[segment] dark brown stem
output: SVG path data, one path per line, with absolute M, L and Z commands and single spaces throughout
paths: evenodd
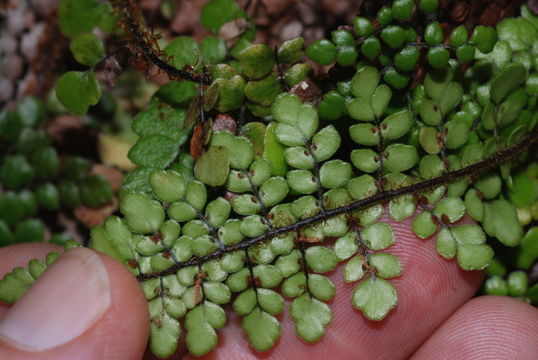
M 141 27 L 135 15 L 137 9 L 136 5 L 132 4 L 131 0 L 118 0 L 111 3 L 117 11 L 121 13 L 126 30 L 130 33 L 131 39 L 130 46 L 136 48 L 135 56 L 140 56 L 148 63 L 152 64 L 167 74 L 172 79 L 179 79 L 197 82 L 207 85 L 211 84 L 211 79 L 206 73 L 198 73 L 176 68 L 168 63 L 160 57 L 160 51 L 156 51 L 151 43 L 148 39 L 151 35 L 148 36 Z
M 494 167 L 520 154 L 534 144 L 538 142 L 538 126 L 520 142 L 495 154 L 491 157 L 461 169 L 448 172 L 438 177 L 420 182 L 397 189 L 384 191 L 370 197 L 352 202 L 346 205 L 325 211 L 316 215 L 296 222 L 290 225 L 278 228 L 274 228 L 267 232 L 257 237 L 248 239 L 232 246 L 217 250 L 210 254 L 192 259 L 173 266 L 163 272 L 157 273 L 141 274 L 137 276 L 138 281 L 142 281 L 160 276 L 173 274 L 183 267 L 199 265 L 209 260 L 221 257 L 225 254 L 235 251 L 248 248 L 258 243 L 271 239 L 276 236 L 289 232 L 298 230 L 304 227 L 327 219 L 339 215 L 363 208 L 407 194 L 420 192 L 445 184 L 450 183 L 470 175 L 476 175 Z

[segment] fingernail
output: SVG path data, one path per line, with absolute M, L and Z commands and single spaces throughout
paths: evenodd
M 109 278 L 105 268 L 97 254 L 90 250 L 83 248 L 78 248 L 69 251 L 60 257 L 38 280 L 28 291 L 9 311 L 0 323 L 0 338 L 15 347 L 27 351 L 40 351 L 52 348 L 69 342 L 82 334 L 100 319 L 110 306 L 111 299 Z

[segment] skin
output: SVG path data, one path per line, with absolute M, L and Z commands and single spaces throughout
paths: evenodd
M 459 269 L 455 261 L 447 261 L 437 255 L 433 240 L 420 240 L 413 235 L 410 227 L 411 219 L 393 225 L 398 241 L 389 251 L 400 258 L 404 271 L 402 277 L 392 280 L 399 293 L 399 304 L 382 322 L 373 322 L 366 319 L 352 307 L 350 299 L 354 286 L 344 285 L 340 267 L 329 276 L 337 288 L 336 296 L 330 303 L 334 318 L 322 340 L 314 344 L 306 344 L 295 336 L 294 325 L 287 312 L 280 316 L 282 323 L 282 334 L 274 348 L 266 353 L 257 353 L 249 347 L 241 328 L 240 319 L 229 311 L 227 326 L 219 331 L 219 347 L 201 359 L 325 359 L 329 358 L 354 359 L 534 359 L 538 351 L 538 309 L 520 301 L 505 297 L 485 296 L 471 299 L 482 282 L 484 272 L 466 272 Z M 127 359 L 154 358 L 150 353 L 143 354 L 147 342 L 149 323 L 144 297 L 137 282 L 123 266 L 108 256 L 99 254 L 110 278 L 112 290 L 112 306 L 90 329 L 70 342 L 43 352 L 27 353 L 16 349 L 0 340 L 0 358 L 13 359 Z M 59 248 L 46 244 L 22 244 L 0 249 L 0 277 L 15 266 L 25 265 L 30 258 L 44 258 L 45 253 Z M 174 359 L 190 359 L 182 339 Z M 0 320 L 10 308 L 6 304 L 0 304 Z

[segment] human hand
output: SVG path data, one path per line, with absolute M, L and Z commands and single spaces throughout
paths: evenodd
M 337 288 L 336 295 L 330 304 L 333 311 L 333 319 L 323 339 L 314 344 L 304 344 L 294 333 L 294 324 L 287 313 L 282 316 L 282 334 L 276 346 L 266 353 L 257 353 L 250 348 L 242 332 L 239 318 L 230 312 L 227 326 L 219 332 L 219 348 L 207 355 L 204 359 L 375 359 L 493 359 L 534 359 L 538 351 L 538 309 L 519 301 L 505 297 L 488 296 L 471 299 L 482 281 L 483 272 L 466 272 L 460 269 L 454 261 L 447 261 L 436 254 L 434 242 L 416 239 L 410 228 L 411 219 L 394 225 L 398 242 L 389 250 L 400 258 L 404 272 L 400 278 L 393 280 L 399 294 L 399 304 L 382 322 L 373 322 L 366 319 L 351 305 L 350 297 L 354 286 L 344 285 L 340 269 L 329 275 Z M 85 249 L 75 249 L 60 257 L 12 309 L 0 305 L 0 359 L 117 359 L 125 360 L 142 358 L 147 341 L 149 322 L 145 300 L 137 282 L 123 266 L 108 256 Z M 43 258 L 46 253 L 59 249 L 49 244 L 23 244 L 0 249 L 0 276 L 17 266 L 25 266 L 30 258 Z M 189 359 L 184 346 L 180 346 L 175 358 Z

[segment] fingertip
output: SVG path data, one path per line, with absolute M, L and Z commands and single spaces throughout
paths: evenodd
M 136 278 L 119 262 L 106 254 L 98 253 L 106 268 L 111 280 L 111 294 L 112 300 L 110 309 L 101 321 L 102 329 L 99 330 L 104 332 L 105 336 L 110 336 L 112 333 L 116 339 L 112 339 L 106 342 L 113 347 L 116 355 L 110 359 L 136 359 L 141 357 L 147 345 L 147 341 L 149 334 L 149 318 L 147 302 L 140 285 Z
M 499 296 L 483 296 L 470 300 L 441 325 L 435 332 L 418 350 L 414 355 L 413 359 L 428 359 L 441 357 L 445 359 L 502 359 L 507 358 L 519 360 L 535 359 L 538 352 L 538 309 L 517 299 Z
M 78 248 L 68 252 L 57 260 L 13 307 L 0 324 L 0 331 L 5 342 L 0 344 L 0 358 L 21 359 L 123 359 L 136 359 L 141 357 L 147 342 L 149 323 L 146 301 L 138 283 L 129 271 L 111 257 L 83 248 Z
M 49 243 L 21 243 L 0 248 L 0 279 L 17 267 L 26 267 L 31 259 L 37 259 L 44 261 L 47 254 L 51 252 L 63 252 L 63 247 Z M 0 301 L 0 319 L 2 319 L 5 314 L 11 306 L 11 305 L 4 303 Z
M 337 270 L 325 275 L 331 278 L 337 290 L 335 297 L 329 304 L 333 313 L 333 319 L 326 329 L 324 337 L 314 344 L 308 344 L 300 340 L 295 333 L 295 324 L 291 319 L 287 310 L 281 317 L 282 330 L 279 340 L 270 351 L 263 353 L 256 352 L 249 346 L 237 316 L 230 314 L 228 323 L 225 329 L 219 331 L 219 341 L 218 350 L 213 351 L 203 359 L 258 359 L 263 358 L 296 359 L 356 358 L 358 349 L 363 358 L 406 358 L 448 317 L 459 307 L 475 294 L 484 276 L 483 271 L 465 271 L 460 269 L 455 260 L 446 260 L 436 253 L 434 239 L 420 240 L 413 234 L 411 226 L 412 218 L 396 224 L 386 216 L 380 221 L 391 222 L 397 239 L 395 246 L 385 250 L 399 257 L 403 270 L 402 276 L 389 280 L 397 289 L 399 298 L 397 307 L 389 313 L 385 319 L 377 322 L 368 320 L 352 306 L 352 295 L 357 284 L 345 284 L 342 275 L 344 264 L 340 264 Z
M 46 255 L 51 252 L 63 252 L 63 247 L 49 243 L 21 243 L 0 248 L 0 279 L 7 273 L 11 272 L 13 268 L 21 266 L 25 268 L 28 264 L 28 261 L 35 258 L 37 259 L 44 260 Z
M 294 324 L 290 321 L 283 321 L 283 334 L 280 346 L 275 349 L 275 354 L 283 358 L 290 349 L 308 359 L 322 359 L 336 355 L 342 358 L 354 358 L 359 347 L 364 358 L 376 357 L 387 358 L 406 358 L 448 317 L 459 307 L 475 294 L 484 276 L 483 271 L 465 271 L 460 269 L 455 260 L 446 260 L 437 253 L 433 239 L 421 240 L 414 235 L 411 225 L 412 217 L 396 224 L 386 216 L 381 221 L 390 222 L 397 239 L 396 244 L 384 251 L 394 254 L 399 258 L 402 266 L 402 276 L 389 280 L 398 291 L 398 304 L 382 321 L 369 321 L 352 304 L 352 296 L 357 284 L 345 284 L 342 274 L 343 263 L 330 277 L 337 288 L 335 299 L 330 304 L 333 313 L 333 322 L 327 327 L 325 336 L 316 344 L 305 344 L 297 340 L 294 334 Z M 287 314 L 283 317 L 289 320 Z

